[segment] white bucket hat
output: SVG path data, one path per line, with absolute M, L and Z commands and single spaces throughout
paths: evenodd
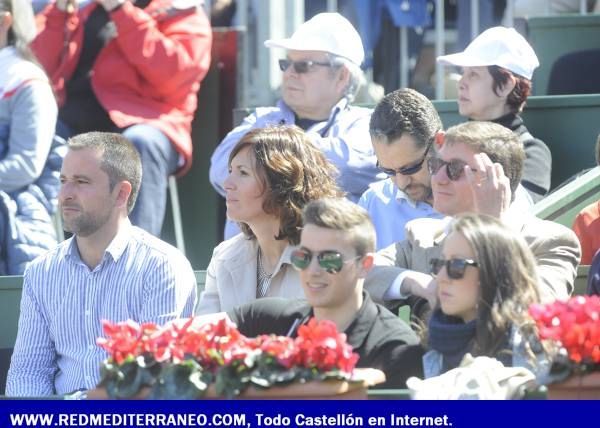
M 346 58 L 355 64 L 360 66 L 364 58 L 364 48 L 359 34 L 348 20 L 338 13 L 320 13 L 302 24 L 293 34 L 290 38 L 264 41 L 264 45 L 269 48 L 281 48 L 289 50 L 308 51 L 322 51 Z
M 463 52 L 438 57 L 437 61 L 443 64 L 465 67 L 487 66 L 494 65 L 504 68 L 516 74 L 531 80 L 534 71 L 540 64 L 534 51 L 527 41 L 513 28 L 499 27 L 491 28 L 483 32 L 471 42 Z

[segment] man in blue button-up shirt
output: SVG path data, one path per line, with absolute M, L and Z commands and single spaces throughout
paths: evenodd
M 18 332 L 7 380 L 6 394 L 14 396 L 39 396 L 65 393 L 95 387 L 100 377 L 100 363 L 107 355 L 96 343 L 96 338 L 102 336 L 101 320 L 121 321 L 131 319 L 140 323 L 151 322 L 161 324 L 179 317 L 192 315 L 196 297 L 196 283 L 193 271 L 187 259 L 176 249 L 131 224 L 128 216 L 135 203 L 141 180 L 141 161 L 134 146 L 119 134 L 93 132 L 76 136 L 69 141 L 69 149 L 62 166 L 59 202 L 65 230 L 73 233 L 73 237 L 60 244 L 53 250 L 33 261 L 25 272 Z
M 424 217 L 439 218 L 443 217 L 432 208 L 431 178 L 426 168 L 426 160 L 435 153 L 434 140 L 437 133 L 442 130 L 442 122 L 433 104 L 423 95 L 411 89 L 399 89 L 385 96 L 376 106 L 370 121 L 370 133 L 379 167 L 389 178 L 372 184 L 359 201 L 359 205 L 366 209 L 373 221 L 377 235 L 377 250 L 381 249 L 404 239 L 406 223 L 411 220 Z
M 321 13 L 302 24 L 290 38 L 281 40 L 266 40 L 265 45 L 270 48 L 286 49 L 287 56 L 279 62 L 282 73 L 282 98 L 275 107 L 258 108 L 237 127 L 229 133 L 216 149 L 211 159 L 210 182 L 220 194 L 224 196 L 223 183 L 228 174 L 229 155 L 238 141 L 251 129 L 280 124 L 294 124 L 305 130 L 313 142 L 339 170 L 338 183 L 352 201 L 356 201 L 372 182 L 384 176 L 378 176 L 375 157 L 369 138 L 368 126 L 371 110 L 350 105 L 363 78 L 360 66 L 364 58 L 364 51 L 360 37 L 350 22 L 337 13 Z

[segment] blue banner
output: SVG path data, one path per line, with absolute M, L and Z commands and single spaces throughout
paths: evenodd
M 516 428 L 588 426 L 597 425 L 596 418 L 599 402 L 595 401 L 446 401 L 403 401 L 387 400 L 353 401 L 266 401 L 252 400 L 146 401 L 17 401 L 0 401 L 0 427 L 211 427 L 252 428 L 275 427 L 395 427 Z

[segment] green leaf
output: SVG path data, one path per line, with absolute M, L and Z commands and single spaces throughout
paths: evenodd
M 159 381 L 152 390 L 151 398 L 168 399 L 197 399 L 204 395 L 210 381 L 210 376 L 206 375 L 199 364 L 193 360 L 188 360 L 176 365 L 166 365 L 161 372 Z
M 237 368 L 230 366 L 223 366 L 218 369 L 215 376 L 215 388 L 217 395 L 225 396 L 227 398 L 233 398 L 241 393 L 248 385 L 249 377 L 245 374 L 238 373 Z

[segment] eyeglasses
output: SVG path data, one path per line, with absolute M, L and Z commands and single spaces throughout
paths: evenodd
M 420 161 L 412 165 L 403 167 L 396 169 L 385 168 L 379 165 L 379 161 L 377 161 L 377 167 L 383 172 L 392 178 L 398 174 L 405 175 L 412 175 L 418 172 L 422 169 L 422 166 L 426 159 L 428 153 L 433 142 L 430 142 L 427 147 Z
M 435 258 L 430 261 L 431 267 L 431 273 L 437 275 L 443 266 L 445 266 L 448 277 L 455 279 L 461 279 L 464 277 L 465 271 L 468 266 L 478 267 L 478 263 L 473 260 L 469 259 L 457 258 L 448 259 L 448 260 L 437 258 Z
M 443 166 L 446 166 L 446 173 L 449 179 L 453 181 L 459 180 L 462 175 L 464 171 L 464 167 L 469 165 L 463 161 L 454 159 L 448 162 L 436 157 L 432 157 L 427 160 L 428 169 L 431 176 L 435 175 Z M 471 171 L 476 172 L 478 171 L 475 169 L 471 168 Z
M 332 67 L 332 64 L 330 62 L 308 61 L 300 60 L 302 61 L 294 61 L 287 59 L 279 59 L 279 67 L 282 72 L 285 72 L 292 65 L 295 73 L 302 74 L 307 73 L 311 70 L 316 66 Z
M 344 261 L 342 254 L 336 251 L 328 250 L 319 252 L 316 256 L 319 266 L 331 274 L 338 273 L 343 269 L 344 264 L 356 260 L 362 256 L 358 256 Z M 304 270 L 308 268 L 312 260 L 314 254 L 310 251 L 305 249 L 297 249 L 291 253 L 291 264 L 298 270 Z

